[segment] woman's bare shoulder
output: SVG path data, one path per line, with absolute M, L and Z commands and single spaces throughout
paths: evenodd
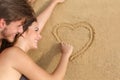
M 22 66 L 19 65 L 24 64 L 22 63 L 29 60 L 29 57 L 24 51 L 17 47 L 11 47 L 6 49 L 0 54 L 0 61 L 1 59 L 0 63 L 1 61 L 3 64 L 3 61 L 5 65 L 6 64 L 16 69 L 20 69 L 18 68 Z
M 15 54 L 16 52 L 16 54 L 20 53 L 24 53 L 24 51 L 18 47 L 13 47 L 15 46 L 7 48 L 0 54 Z
M 2 56 L 2 59 L 9 61 L 9 62 L 20 58 L 21 56 L 22 58 L 24 54 L 24 50 L 23 52 L 20 48 L 16 47 L 9 47 L 11 48 L 6 48 L 0 55 L 1 58 Z

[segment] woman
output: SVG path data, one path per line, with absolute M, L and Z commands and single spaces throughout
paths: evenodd
M 41 40 L 41 36 L 39 34 L 41 31 L 45 23 L 49 17 L 56 4 L 65 1 L 63 0 L 52 0 L 51 4 L 50 4 L 51 6 L 46 9 L 42 14 L 38 16 L 37 21 L 34 18 L 29 21 L 27 25 L 27 22 L 25 26 L 28 26 L 31 22 L 32 24 L 26 30 L 17 40 L 13 47 L 8 48 L 3 51 L 0 55 L 0 80 L 19 80 L 22 74 L 24 74 L 28 79 L 33 80 L 62 80 L 65 74 L 67 66 L 69 59 L 70 56 L 73 50 L 73 47 L 70 45 L 63 43 L 61 43 L 62 56 L 61 57 L 60 62 L 54 71 L 55 72 L 49 73 L 47 72 L 37 65 L 34 62 L 26 53 L 31 49 L 36 49 L 37 47 L 37 43 L 40 38 Z M 45 13 L 48 12 L 50 13 Z M 46 14 L 48 15 L 45 15 Z

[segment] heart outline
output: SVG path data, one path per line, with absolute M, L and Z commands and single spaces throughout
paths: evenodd
M 58 32 L 60 28 L 64 27 L 71 28 L 69 29 L 73 30 L 77 28 L 82 27 L 89 31 L 89 40 L 84 44 L 82 48 L 78 50 L 73 54 L 71 56 L 69 60 L 72 61 L 76 58 L 81 55 L 83 55 L 83 54 L 92 44 L 94 40 L 95 31 L 94 30 L 92 26 L 90 26 L 92 25 L 87 22 L 83 21 L 84 22 L 78 22 L 74 24 L 73 24 L 66 23 L 58 24 L 54 27 L 52 32 L 53 34 L 53 35 L 58 42 L 61 42 L 62 40 L 63 39 L 58 36 L 59 33 Z M 61 25 L 62 25 L 62 26 L 61 27 Z M 74 26 L 74 27 L 73 28 L 73 26 Z

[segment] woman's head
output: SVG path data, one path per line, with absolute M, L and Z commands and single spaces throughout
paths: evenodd
M 30 19 L 32 20 L 28 20 L 30 21 L 25 23 L 27 24 L 23 25 L 27 27 L 25 28 L 24 29 L 24 33 L 22 33 L 20 37 L 28 44 L 25 44 L 31 48 L 29 49 L 33 48 L 31 49 L 36 48 L 37 48 L 37 44 L 39 40 L 41 37 L 39 31 L 38 23 L 37 23 L 36 19 Z M 18 37 L 18 39 L 19 39 L 19 38 Z

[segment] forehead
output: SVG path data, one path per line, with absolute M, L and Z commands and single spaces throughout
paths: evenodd
M 34 28 L 39 26 L 38 25 L 38 24 L 35 20 L 30 27 Z
M 37 22 L 35 20 L 31 25 L 30 27 L 29 25 L 29 29 L 32 30 L 39 30 L 39 27 Z
M 13 21 L 9 24 L 18 25 L 23 25 L 25 21 L 25 19 L 20 19 L 22 20 Z

